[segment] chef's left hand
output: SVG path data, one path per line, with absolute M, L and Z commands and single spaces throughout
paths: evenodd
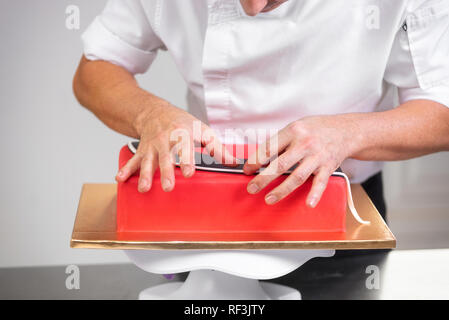
M 281 200 L 303 184 L 313 174 L 313 184 L 305 203 L 310 207 L 315 207 L 319 201 L 327 185 L 329 177 L 340 165 L 346 159 L 354 152 L 359 130 L 356 124 L 344 115 L 336 115 L 334 116 L 316 116 L 303 118 L 290 124 L 260 146 L 255 153 L 250 156 L 244 167 L 245 174 L 253 174 L 262 167 L 269 164 L 264 170 L 251 180 L 247 187 L 249 193 L 254 194 L 259 192 L 275 179 L 287 171 L 298 162 L 298 167 L 278 186 L 272 190 L 264 197 L 267 204 L 274 204 Z

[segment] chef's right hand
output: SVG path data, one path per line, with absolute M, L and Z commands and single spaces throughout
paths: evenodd
M 184 177 L 191 177 L 195 171 L 195 144 L 203 146 L 218 162 L 228 165 L 236 164 L 236 160 L 220 142 L 216 134 L 208 126 L 185 111 L 167 103 L 168 104 L 152 108 L 148 111 L 142 112 L 136 122 L 136 127 L 140 135 L 140 142 L 136 153 L 118 172 L 116 178 L 117 182 L 125 182 L 135 171 L 140 170 L 140 176 L 138 186 L 139 192 L 147 192 L 151 189 L 154 172 L 159 166 L 162 189 L 167 192 L 173 190 L 175 184 L 174 167 L 174 154 L 179 156 L 182 173 Z

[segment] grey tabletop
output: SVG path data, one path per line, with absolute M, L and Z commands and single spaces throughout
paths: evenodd
M 339 252 L 333 258 L 315 258 L 293 272 L 283 277 L 269 281 L 283 284 L 299 289 L 305 299 L 449 299 L 449 248 L 439 250 L 384 251 L 351 253 Z M 66 266 L 11 268 L 0 269 L 0 299 L 136 299 L 139 292 L 148 287 L 166 282 L 186 279 L 186 273 L 179 274 L 172 280 L 167 280 L 161 275 L 147 273 L 130 264 L 118 264 L 114 265 L 80 265 L 80 288 L 68 290 L 66 286 Z

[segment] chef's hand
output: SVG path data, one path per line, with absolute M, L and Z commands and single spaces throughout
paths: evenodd
M 183 177 L 191 177 L 195 171 L 195 162 L 194 155 L 195 144 L 202 145 L 218 162 L 231 165 L 236 163 L 235 159 L 219 141 L 212 129 L 185 111 L 167 103 L 168 104 L 157 107 L 152 106 L 151 111 L 141 114 L 139 121 L 140 142 L 136 153 L 119 171 L 116 177 L 117 182 L 124 182 L 135 172 L 140 169 L 140 175 L 138 186 L 139 192 L 148 192 L 151 187 L 155 170 L 159 167 L 161 175 L 161 183 L 163 190 L 167 192 L 173 190 L 175 184 L 174 167 L 174 155 L 178 154 L 180 161 Z
M 267 194 L 265 200 L 267 204 L 274 204 L 281 200 L 303 184 L 310 176 L 314 176 L 311 190 L 305 203 L 310 207 L 315 207 L 319 201 L 327 185 L 329 177 L 352 152 L 354 139 L 357 132 L 357 126 L 346 119 L 344 115 L 340 116 L 317 116 L 309 117 L 293 122 L 261 145 L 255 153 L 251 155 L 245 164 L 244 171 L 248 175 L 253 174 L 263 166 L 269 164 L 265 169 L 249 182 L 247 189 L 251 195 L 259 192 L 275 179 L 290 169 L 294 165 L 300 163 L 297 167 L 282 183 Z

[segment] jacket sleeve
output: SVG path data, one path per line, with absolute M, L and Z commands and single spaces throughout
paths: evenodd
M 401 103 L 412 100 L 425 99 L 434 101 L 449 107 L 449 0 L 419 0 L 420 4 L 414 8 L 409 8 L 403 23 L 396 36 L 384 76 L 385 81 L 398 87 L 399 97 Z
M 110 62 L 120 66 L 128 70 L 131 74 L 143 73 L 147 71 L 157 54 L 158 49 L 165 49 L 164 45 L 154 31 L 148 18 L 149 12 L 145 12 L 140 0 L 109 0 L 103 12 L 98 16 L 94 20 L 82 35 L 83 44 L 85 57 L 90 60 L 102 60 Z

